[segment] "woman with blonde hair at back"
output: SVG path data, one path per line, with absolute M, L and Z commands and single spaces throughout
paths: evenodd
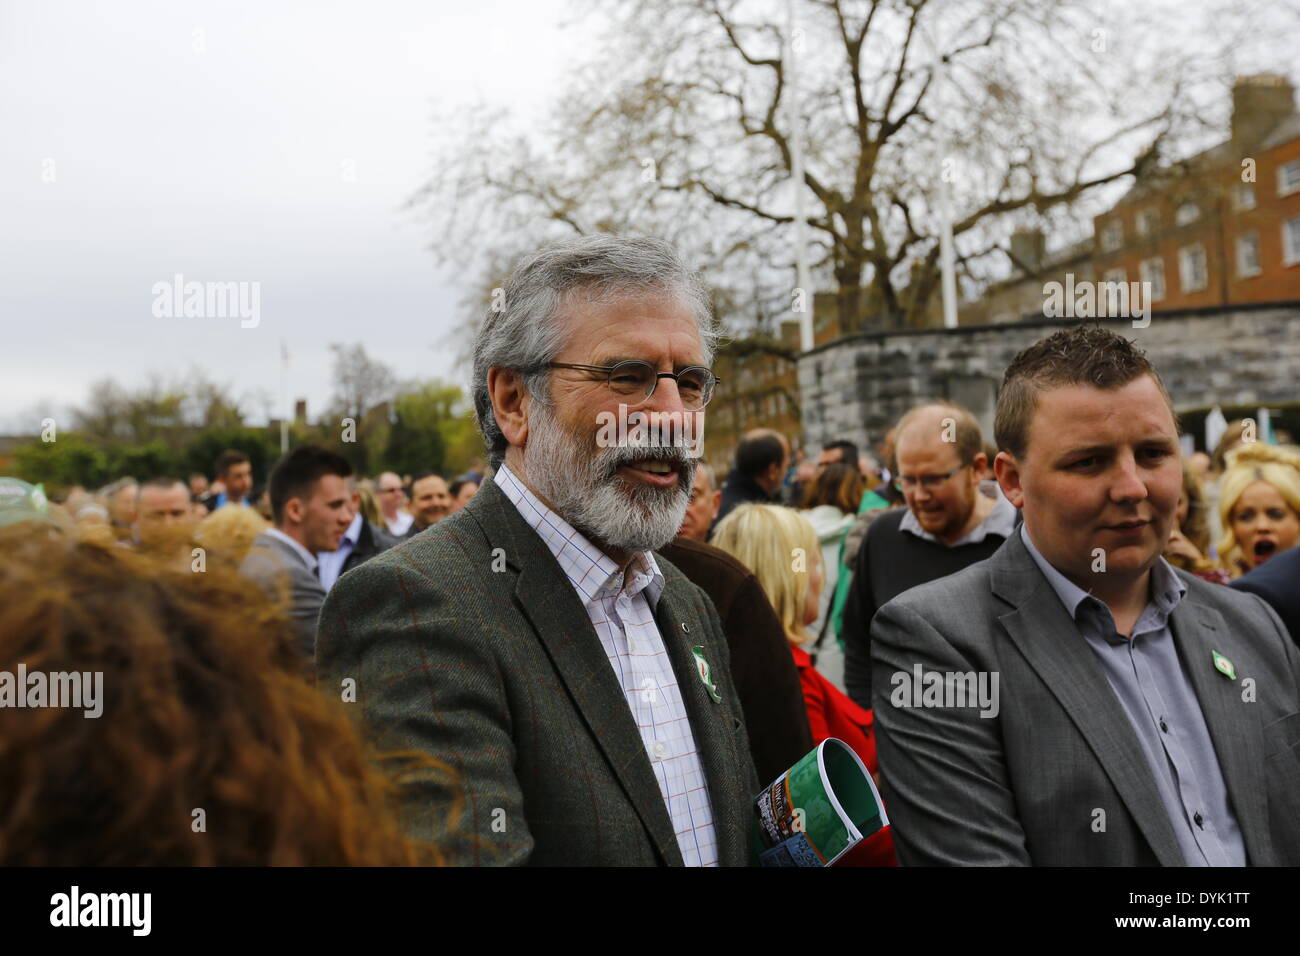
M 1300 544 L 1300 450 L 1252 442 L 1241 446 L 1228 457 L 1228 465 L 1220 481 L 1219 511 L 1223 533 L 1218 544 L 1221 566 L 1236 578 L 1257 567 L 1278 553 Z
M 824 581 L 821 548 L 815 528 L 798 512 L 776 504 L 744 504 L 734 509 L 716 526 L 710 543 L 734 556 L 754 573 L 784 627 L 800 678 L 814 744 L 834 736 L 852 747 L 874 777 L 878 774 L 872 712 L 857 705 L 816 670 L 805 647 L 817 637 L 808 627 L 816 620 Z M 895 866 L 892 835 L 887 828 L 866 841 L 864 860 L 868 865 Z

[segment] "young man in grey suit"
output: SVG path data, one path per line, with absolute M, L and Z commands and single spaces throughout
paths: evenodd
M 883 792 L 902 864 L 1297 866 L 1300 855 L 1300 655 L 1265 602 L 1175 570 L 1160 556 L 1172 530 L 1181 484 L 1178 432 L 1171 402 L 1155 369 L 1128 340 L 1098 327 L 1076 326 L 1034 344 L 1015 358 L 1005 374 L 996 410 L 997 476 L 1005 496 L 1023 512 L 1023 524 L 993 557 L 947 578 L 910 590 L 880 609 L 872 628 L 874 701 Z
M 756 778 L 718 614 L 704 592 L 653 551 L 671 541 L 684 516 L 695 469 L 694 446 L 716 380 L 709 370 L 715 337 L 706 293 L 668 245 L 657 240 L 591 236 L 548 247 L 522 263 L 504 285 L 503 310 L 488 312 L 474 343 L 473 397 L 495 473 L 462 510 L 354 570 L 331 590 L 320 618 L 317 662 L 321 683 L 336 693 L 355 685 L 356 703 L 381 748 L 419 752 L 446 766 L 407 774 L 404 823 L 412 837 L 436 842 L 453 863 L 568 865 L 743 865 L 748 861 Z
M 294 625 L 302 651 L 308 660 L 313 659 L 317 620 L 326 592 L 319 575 L 319 563 L 315 552 L 335 552 L 353 519 L 353 501 L 345 480 L 352 472 L 350 464 L 340 456 L 319 446 L 305 445 L 290 451 L 275 467 L 268 482 L 274 526 L 256 537 L 241 566 L 241 573 L 258 584 L 271 600 L 285 607 Z

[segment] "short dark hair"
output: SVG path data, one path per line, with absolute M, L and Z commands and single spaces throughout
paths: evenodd
M 249 456 L 239 450 L 229 449 L 218 456 L 214 464 L 216 478 L 222 478 L 234 465 L 250 462 Z
M 441 478 L 445 481 L 444 476 L 432 470 L 426 470 L 418 473 L 411 479 L 410 486 L 411 491 L 413 491 L 415 485 L 420 481 L 429 477 L 437 477 Z
M 278 526 L 282 521 L 285 506 L 290 498 L 307 496 L 317 481 L 324 475 L 336 475 L 345 479 L 353 474 L 351 465 L 340 455 L 316 445 L 305 445 L 294 449 L 282 458 L 274 467 L 269 478 L 270 501 L 273 519 Z
M 1080 324 L 1061 330 L 1021 351 L 1008 366 L 998 395 L 994 431 L 998 448 L 1019 459 L 1023 458 L 1027 445 L 1029 429 L 1040 391 L 1070 385 L 1086 385 L 1105 390 L 1117 390 L 1146 374 L 1154 380 L 1178 428 L 1178 418 L 1162 379 L 1143 351 L 1130 340 L 1098 325 Z
M 835 440 L 823 444 L 823 451 L 828 451 L 837 449 L 841 451 L 841 460 L 846 463 L 852 464 L 856 469 L 860 457 L 858 448 L 855 443 L 845 440 Z
M 178 478 L 167 476 L 156 476 L 146 480 L 137 486 L 136 497 L 137 504 L 141 501 L 145 490 L 149 488 L 157 488 L 169 491 L 176 486 L 180 486 L 188 498 L 189 494 L 188 487 L 185 482 Z
M 735 454 L 735 467 L 741 475 L 751 478 L 757 477 L 773 464 L 780 464 L 785 458 L 786 450 L 781 438 L 773 431 L 764 433 L 741 439 Z
M 470 484 L 476 485 L 481 484 L 472 477 L 461 477 L 453 481 L 449 487 L 449 494 L 454 498 L 458 495 L 460 491 L 465 485 Z

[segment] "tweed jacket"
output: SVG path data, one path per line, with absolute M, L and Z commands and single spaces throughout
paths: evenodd
M 682 857 L 656 777 L 620 685 L 578 595 L 547 546 L 493 481 L 488 480 L 464 509 L 350 571 L 332 588 L 320 615 L 317 649 L 318 679 L 334 691 L 352 677 L 360 716 L 382 750 L 415 750 L 444 764 L 451 772 L 419 771 L 407 779 L 403 794 L 403 824 L 410 836 L 437 843 L 454 864 L 682 865 Z M 709 597 L 669 562 L 659 558 L 666 585 L 653 611 L 680 688 L 709 788 L 720 865 L 747 864 L 757 782 L 739 700 L 731 681 L 727 643 Z M 721 700 L 714 701 L 698 670 L 692 648 L 700 647 Z

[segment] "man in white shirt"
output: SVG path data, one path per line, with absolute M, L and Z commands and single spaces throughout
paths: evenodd
M 392 472 L 384 472 L 378 478 L 376 488 L 377 497 L 385 525 L 390 534 L 398 538 L 404 537 L 415 519 L 406 509 L 406 496 L 399 476 Z

